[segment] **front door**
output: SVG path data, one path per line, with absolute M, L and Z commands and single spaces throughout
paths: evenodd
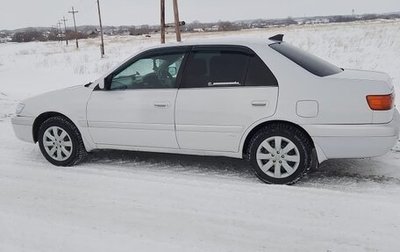
M 94 90 L 88 103 L 87 112 L 87 117 L 90 133 L 94 142 L 102 147 L 125 146 L 171 148 L 178 148 L 175 134 L 174 115 L 178 78 L 181 66 L 186 54 L 184 47 L 174 50 L 170 48 L 166 51 L 161 50 L 151 51 L 135 58 L 118 69 L 105 80 L 105 90 Z

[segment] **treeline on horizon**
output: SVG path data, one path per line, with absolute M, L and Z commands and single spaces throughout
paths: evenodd
M 203 32 L 234 31 L 246 29 L 277 27 L 282 27 L 290 25 L 315 24 L 328 23 L 339 23 L 359 21 L 367 21 L 381 19 L 400 19 L 400 13 L 398 14 L 380 14 L 350 15 L 345 15 L 297 18 L 275 19 L 260 19 L 245 21 L 230 22 L 228 21 L 222 21 L 211 23 L 202 23 L 198 21 L 193 22 L 181 27 L 181 32 Z M 66 39 L 71 40 L 76 38 L 81 39 L 93 38 L 99 36 L 99 29 L 95 26 L 80 26 L 77 33 L 68 29 L 66 31 L 55 28 L 30 28 L 20 29 L 16 31 L 3 31 L 0 35 L 3 37 L 8 36 L 12 42 L 50 41 L 64 40 Z M 159 32 L 160 26 L 141 25 L 143 26 L 108 26 L 104 27 L 104 33 L 111 36 L 116 35 L 130 35 L 134 36 L 155 34 Z

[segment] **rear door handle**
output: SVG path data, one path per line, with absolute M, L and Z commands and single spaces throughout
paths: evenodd
M 156 102 L 155 104 L 154 102 L 154 107 L 159 108 L 167 108 L 169 107 L 169 103 L 167 102 Z
M 259 100 L 260 101 L 253 101 L 251 102 L 252 106 L 260 107 L 263 106 L 267 106 L 267 101 L 263 101 Z

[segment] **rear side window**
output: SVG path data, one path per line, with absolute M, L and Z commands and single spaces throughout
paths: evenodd
M 279 43 L 271 44 L 270 47 L 286 57 L 311 73 L 320 77 L 323 77 L 332 75 L 337 74 L 343 71 L 342 69 L 320 58 L 288 44 L 283 42 Z
M 278 86 L 278 84 L 277 80 L 273 74 L 270 70 L 260 58 L 256 55 L 250 57 L 249 62 L 248 68 L 245 85 L 248 86 Z
M 248 55 L 238 52 L 224 51 L 196 51 L 191 54 L 182 82 L 185 88 L 190 88 L 232 86 L 241 86 L 244 82 L 245 73 L 246 75 Z
M 182 88 L 223 87 L 246 86 L 277 86 L 277 80 L 269 69 L 261 59 L 257 55 L 248 53 L 241 51 L 209 49 L 205 50 L 193 51 L 190 56 L 188 62 L 182 81 Z

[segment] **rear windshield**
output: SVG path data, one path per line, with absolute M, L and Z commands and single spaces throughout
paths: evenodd
M 279 43 L 272 44 L 269 46 L 286 57 L 308 71 L 318 76 L 323 77 L 331 75 L 337 74 L 343 71 L 342 69 L 320 58 L 288 44 L 283 42 Z

